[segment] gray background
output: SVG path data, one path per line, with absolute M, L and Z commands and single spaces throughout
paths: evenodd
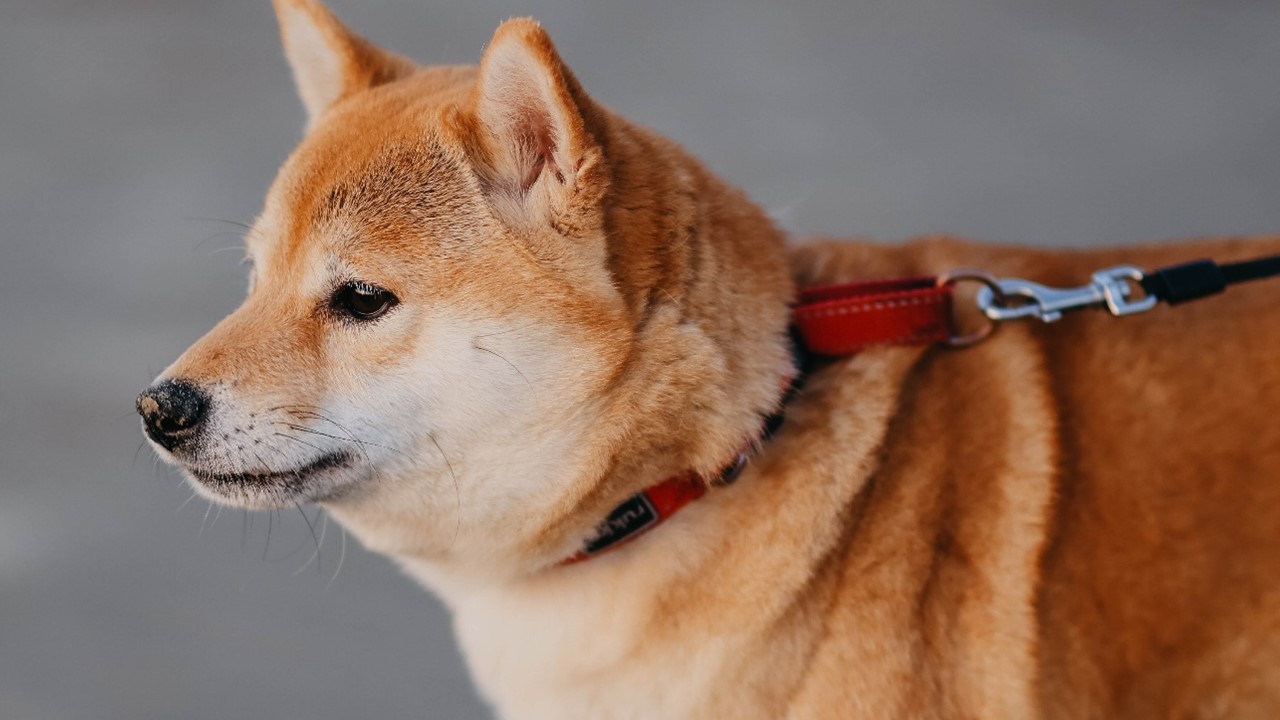
M 340 533 L 331 523 L 317 563 L 308 529 L 297 512 L 269 516 L 208 509 L 142 451 L 131 399 L 156 372 L 236 304 L 244 284 L 235 225 L 201 218 L 248 222 L 277 166 L 299 136 L 303 116 L 279 50 L 268 3 L 179 0 L 5 0 L 0 15 L 0 718 L 466 718 L 486 715 L 460 663 L 443 610 L 385 561 L 349 544 L 339 573 Z M 1280 3 L 1218 0 L 1204 3 L 801 0 L 777 4 L 671 1 L 333 0 L 337 12 L 372 39 L 425 62 L 472 62 L 501 18 L 526 13 L 542 19 L 590 92 L 608 104 L 686 144 L 796 230 L 885 238 L 946 230 L 1006 243 L 1095 244 L 1280 229 Z

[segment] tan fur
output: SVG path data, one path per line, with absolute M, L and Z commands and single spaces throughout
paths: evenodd
M 1276 283 L 1236 288 L 1221 297 L 1123 320 L 1086 312 L 1050 326 L 1011 325 L 974 349 L 879 348 L 821 366 L 787 409 L 787 422 L 733 486 L 714 490 L 642 540 L 578 566 L 558 567 L 617 502 L 668 475 L 691 468 L 710 475 L 732 457 L 779 402 L 779 380 L 791 373 L 786 330 L 793 285 L 936 272 L 964 265 L 1066 286 L 1119 261 L 1149 267 L 1206 255 L 1225 260 L 1280 251 L 1280 238 L 1225 239 L 1108 251 L 1040 252 L 933 237 L 903 245 L 820 241 L 791 249 L 759 209 L 673 144 L 593 103 L 535 22 L 515 19 L 500 27 L 479 68 L 417 68 L 356 38 L 313 0 L 276 0 L 288 50 L 313 127 L 280 173 L 248 242 L 256 266 L 247 302 L 164 372 L 215 389 L 218 431 L 201 453 L 170 458 L 191 469 L 278 470 L 303 463 L 310 451 L 281 439 L 263 444 L 261 427 L 298 428 L 324 449 L 358 446 L 364 461 L 293 488 L 196 486 L 215 500 L 257 507 L 317 499 L 370 547 L 389 554 L 454 607 L 458 634 L 479 685 L 505 717 L 1022 718 L 1276 717 L 1280 697 L 1280 302 Z M 401 300 L 389 315 L 367 326 L 336 321 L 324 304 L 335 284 L 351 277 L 378 283 Z

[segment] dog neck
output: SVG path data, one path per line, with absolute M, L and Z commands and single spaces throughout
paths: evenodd
M 602 134 L 612 179 L 604 219 L 613 279 L 623 296 L 637 334 L 626 367 L 606 399 L 599 441 L 610 457 L 610 468 L 578 488 L 586 489 L 538 534 L 531 547 L 541 561 L 564 558 L 565 542 L 576 551 L 595 525 L 624 500 L 672 475 L 691 474 L 714 479 L 753 440 L 760 437 L 765 420 L 779 409 L 787 383 L 796 372 L 790 352 L 788 303 L 793 293 L 783 237 L 766 215 L 734 189 L 715 178 L 671 142 L 610 116 Z
M 820 601 L 830 576 L 818 571 L 848 537 L 849 526 L 834 519 L 849 518 L 877 466 L 879 449 L 897 405 L 900 383 L 921 352 L 913 348 L 877 348 L 815 373 L 788 409 L 787 422 L 730 487 L 712 491 L 643 539 L 588 562 L 558 567 L 501 582 L 482 581 L 430 562 L 402 561 L 407 572 L 440 594 L 455 613 L 455 630 L 481 690 L 505 712 L 526 717 L 607 717 L 628 703 L 644 702 L 655 716 L 692 716 L 705 694 L 707 677 L 717 676 L 738 659 L 760 651 L 751 639 L 786 615 L 810 617 L 794 604 L 804 598 Z M 646 675 L 665 688 L 660 697 L 637 696 L 633 678 Z M 695 608 L 699 621 L 692 626 L 670 616 L 670 608 Z M 795 678 L 773 676 L 752 681 L 787 687 Z M 805 512 L 777 512 L 779 507 L 805 508 Z M 672 652 L 686 660 L 671 664 Z

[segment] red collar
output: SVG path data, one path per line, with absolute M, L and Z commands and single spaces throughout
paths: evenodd
M 604 521 L 597 526 L 594 538 L 573 556 L 561 561 L 561 565 L 576 564 L 638 537 L 673 515 L 686 505 L 703 496 L 708 491 L 708 483 L 698 474 L 690 472 L 683 475 L 671 477 L 633 496 L 614 509 Z
M 902 345 L 947 342 L 952 336 L 952 287 L 931 277 L 917 277 L 801 288 L 792 316 L 796 342 L 805 353 L 822 356 L 850 355 L 871 345 L 892 344 Z M 749 451 L 743 451 L 715 477 L 709 480 L 691 471 L 668 478 L 631 497 L 613 509 L 580 551 L 562 561 L 560 565 L 576 564 L 630 542 L 672 516 L 683 507 L 705 495 L 711 486 L 731 484 L 750 458 Z M 766 421 L 764 437 L 747 445 L 748 449 L 762 444 L 781 424 L 781 411 Z M 787 400 L 799 388 L 799 380 L 786 382 Z
M 806 287 L 799 291 L 799 302 L 794 310 L 794 322 L 808 352 L 829 356 L 849 355 L 872 345 L 910 345 L 948 342 L 952 336 L 952 285 L 932 277 L 913 277 L 886 280 Z

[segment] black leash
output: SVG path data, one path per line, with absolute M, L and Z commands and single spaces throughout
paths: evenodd
M 1223 292 L 1229 285 L 1280 276 L 1280 255 L 1221 264 L 1208 259 L 1203 259 L 1159 269 L 1145 274 L 1140 284 L 1146 293 L 1172 305 L 1178 304 Z
M 1280 256 L 1268 256 L 1223 264 L 1204 259 L 1167 267 L 1148 272 L 1134 266 L 1120 265 L 1095 272 L 1089 284 L 1073 288 L 1053 288 L 1018 278 L 996 278 L 982 271 L 964 269 L 951 272 L 938 280 L 941 285 L 969 281 L 982 284 L 976 299 L 978 307 L 993 324 L 973 334 L 952 339 L 951 345 L 967 345 L 986 337 L 998 322 L 1024 318 L 1036 318 L 1048 323 L 1059 320 L 1065 312 L 1094 307 L 1103 307 L 1117 317 L 1148 311 L 1162 301 L 1174 305 L 1220 293 L 1230 285 L 1280 276 Z

